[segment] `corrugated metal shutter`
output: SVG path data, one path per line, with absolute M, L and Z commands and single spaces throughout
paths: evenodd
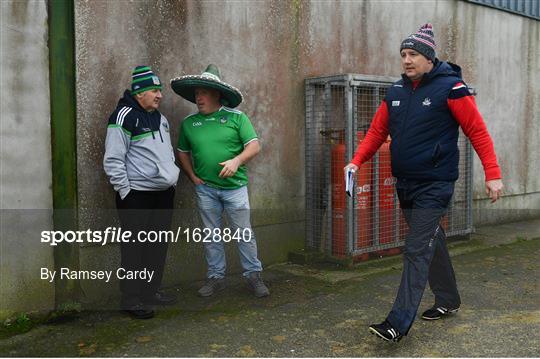
M 495 8 L 535 19 L 540 21 L 540 0 L 466 0 L 466 1 Z

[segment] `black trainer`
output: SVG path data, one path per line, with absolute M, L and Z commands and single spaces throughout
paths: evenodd
M 452 309 L 441 306 L 433 306 L 433 307 L 425 311 L 422 315 L 422 319 L 427 320 L 436 320 L 440 319 L 444 316 L 457 312 L 460 308 L 456 308 Z
M 132 305 L 122 305 L 122 311 L 128 314 L 135 319 L 149 319 L 154 317 L 154 310 L 150 307 L 140 302 Z
M 385 320 L 385 321 L 379 324 L 373 324 L 369 326 L 369 331 L 374 334 L 387 341 L 391 341 L 398 342 L 404 337 L 397 329 L 393 328 L 389 322 Z

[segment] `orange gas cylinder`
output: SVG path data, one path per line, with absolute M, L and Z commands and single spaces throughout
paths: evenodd
M 357 214 L 357 237 L 356 245 L 358 249 L 368 247 L 372 245 L 373 237 L 372 238 L 373 228 L 372 214 L 373 202 L 372 183 L 373 165 L 372 161 L 368 161 L 361 166 L 359 171 L 356 176 L 356 195 L 355 210 Z M 365 137 L 365 131 L 359 131 L 357 135 L 359 145 Z M 365 260 L 369 258 L 369 254 L 366 253 L 359 256 L 354 260 Z
M 391 243 L 394 239 L 394 226 L 395 222 L 394 215 L 395 211 L 394 200 L 394 195 L 395 179 L 392 175 L 391 167 L 390 144 L 390 140 L 389 139 L 380 147 L 379 154 L 378 168 L 379 172 L 378 183 L 379 205 L 379 244 L 386 244 Z
M 331 155 L 331 176 L 332 198 L 332 255 L 338 257 L 346 257 L 346 223 L 345 219 L 346 205 L 346 198 L 343 167 L 346 165 L 345 160 L 346 145 L 341 142 L 332 146 Z
M 396 178 L 392 176 L 391 165 L 390 142 L 390 137 L 388 137 L 385 143 L 379 148 L 378 175 L 378 183 L 379 207 L 378 211 L 379 219 L 379 244 L 383 245 L 395 242 L 394 232 L 395 222 L 395 210 L 394 197 Z M 398 248 L 390 248 L 376 252 L 380 255 L 391 255 L 400 254 L 400 249 Z
M 440 224 L 446 233 L 448 231 L 449 221 L 448 213 L 444 216 L 443 216 L 440 222 Z

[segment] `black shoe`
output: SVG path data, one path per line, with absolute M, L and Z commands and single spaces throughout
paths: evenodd
M 398 342 L 404 337 L 397 329 L 393 328 L 389 322 L 385 320 L 385 321 L 380 324 L 373 324 L 369 326 L 369 331 L 374 334 L 387 341 L 391 341 Z
M 460 307 L 451 309 L 441 306 L 433 306 L 433 307 L 425 311 L 422 315 L 422 319 L 427 320 L 436 320 L 440 319 L 444 316 L 457 312 L 459 308 Z
M 135 319 L 149 319 L 154 317 L 154 310 L 150 308 L 142 303 L 137 303 L 137 304 L 129 306 L 124 306 L 122 307 L 122 311 L 128 314 L 134 318 Z
M 208 278 L 205 282 L 205 283 L 198 291 L 198 295 L 202 297 L 207 297 L 212 296 L 215 292 L 223 290 L 226 286 L 224 278 Z
M 153 296 L 149 297 L 145 297 L 143 298 L 143 302 L 144 304 L 155 305 L 173 305 L 177 303 L 177 297 L 173 295 L 164 293 L 160 291 L 157 291 Z

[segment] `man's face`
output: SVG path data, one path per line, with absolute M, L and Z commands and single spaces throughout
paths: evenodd
M 433 66 L 433 62 L 422 55 L 418 52 L 412 49 L 403 49 L 401 52 L 401 61 L 403 70 L 407 77 L 412 80 L 417 80 L 421 78 L 424 73 L 430 72 Z
M 195 98 L 197 107 L 200 113 L 207 115 L 216 111 L 221 107 L 220 98 L 220 93 L 218 90 L 205 88 L 195 88 Z
M 136 95 L 136 98 L 142 108 L 149 112 L 153 111 L 158 109 L 162 96 L 161 90 L 157 89 L 150 89 L 152 90 L 145 91 L 141 93 Z

